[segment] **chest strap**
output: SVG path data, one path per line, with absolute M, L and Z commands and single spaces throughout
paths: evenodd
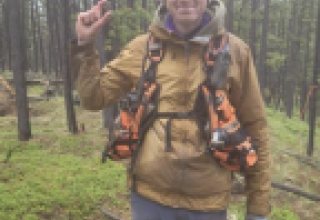
M 161 112 L 157 114 L 158 118 L 168 118 L 168 120 L 166 124 L 166 151 L 168 152 L 172 151 L 171 139 L 172 121 L 174 119 L 188 119 L 193 118 L 194 114 L 194 112 L 192 111 L 189 111 L 185 112 Z

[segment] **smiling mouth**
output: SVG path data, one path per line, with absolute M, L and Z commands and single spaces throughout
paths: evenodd
M 193 7 L 180 7 L 176 9 L 178 10 L 178 11 L 183 13 L 187 13 L 192 11 L 196 9 Z

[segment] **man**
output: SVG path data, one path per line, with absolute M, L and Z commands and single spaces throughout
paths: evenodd
M 173 119 L 171 126 L 171 151 L 165 151 L 166 133 L 166 123 L 169 119 L 157 119 L 149 129 L 144 139 L 134 170 L 136 178 L 135 189 L 131 195 L 132 220 L 173 220 L 177 219 L 202 220 L 225 220 L 232 187 L 232 176 L 230 171 L 221 166 L 210 157 L 206 150 L 206 143 L 202 139 L 195 121 L 186 119 Z M 221 0 L 164 0 L 156 12 L 154 20 L 150 27 L 150 34 L 165 43 L 166 47 L 164 58 L 158 65 L 156 81 L 162 86 L 159 99 L 159 112 L 188 111 L 192 109 L 196 99 L 199 85 L 205 78 L 206 74 L 203 70 L 202 50 L 212 37 L 225 34 L 224 23 L 225 8 Z M 111 16 L 111 11 L 101 15 L 101 10 L 107 1 L 101 1 L 88 11 L 79 14 L 76 25 L 77 39 L 72 48 L 72 60 L 77 88 L 83 107 L 92 110 L 100 110 L 116 102 L 120 96 L 128 92 L 135 86 L 141 75 L 141 67 L 148 36 L 142 35 L 131 41 L 123 50 L 119 56 L 100 70 L 98 56 L 93 45 L 94 40 L 98 32 Z M 228 33 L 229 52 L 231 56 L 231 63 L 229 67 L 227 82 L 225 88 L 231 102 L 235 108 L 240 122 L 257 146 L 258 162 L 252 167 L 245 170 L 247 199 L 247 220 L 265 220 L 270 211 L 269 201 L 270 181 L 270 163 L 266 117 L 253 62 L 248 46 L 233 34 Z

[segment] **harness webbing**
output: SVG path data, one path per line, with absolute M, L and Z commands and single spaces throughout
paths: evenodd
M 229 52 L 228 34 L 214 37 L 203 50 L 203 59 L 204 69 L 207 74 L 206 79 L 199 85 L 198 96 L 192 110 L 179 112 L 159 112 L 158 106 L 159 104 L 160 86 L 156 81 L 156 76 L 158 65 L 163 59 L 165 52 L 165 43 L 159 40 L 150 35 L 148 41 L 146 55 L 143 60 L 142 69 L 142 75 L 130 97 L 130 101 L 124 102 L 122 107 L 126 109 L 122 115 L 126 120 L 125 128 L 128 134 L 125 134 L 123 139 L 118 139 L 114 137 L 109 141 L 109 145 L 103 155 L 103 157 L 109 157 L 116 160 L 131 157 L 131 165 L 128 170 L 132 180 L 132 190 L 136 190 L 136 177 L 134 169 L 141 146 L 147 132 L 154 123 L 156 119 L 162 118 L 167 119 L 166 126 L 166 133 L 165 148 L 168 152 L 172 151 L 171 139 L 172 125 L 172 121 L 176 119 L 191 119 L 195 120 L 197 124 L 207 143 L 212 156 L 223 166 L 230 170 L 238 170 L 254 164 L 257 158 L 249 137 L 244 132 L 235 114 L 235 110 L 229 102 L 228 98 L 223 88 L 226 83 L 228 70 L 231 59 Z M 149 67 L 145 71 L 145 65 L 147 60 L 149 60 Z M 130 106 L 132 101 L 136 105 Z M 206 103 L 207 109 L 202 105 Z

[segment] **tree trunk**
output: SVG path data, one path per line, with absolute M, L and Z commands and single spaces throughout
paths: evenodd
M 228 0 L 227 3 L 227 28 L 229 32 L 233 32 L 234 30 L 233 26 L 234 18 L 234 0 Z
M 251 21 L 250 38 L 250 45 L 252 53 L 252 57 L 256 60 L 256 43 L 257 39 L 256 32 L 257 16 L 257 12 L 259 5 L 259 0 L 251 0 Z
M 317 88 L 313 93 L 310 100 L 310 106 L 309 113 L 310 111 L 309 122 L 309 141 L 307 153 L 308 157 L 313 155 L 314 147 L 314 137 L 316 121 L 316 112 L 317 102 L 316 104 L 317 96 Z M 320 18 L 320 0 L 318 0 L 318 15 L 316 29 L 316 36 L 315 57 L 314 64 L 313 81 L 313 85 L 318 87 L 318 76 L 320 69 L 320 53 L 319 55 L 320 47 L 320 30 L 319 26 Z
M 288 66 L 289 74 L 287 74 L 287 80 L 286 91 L 287 91 L 285 99 L 286 101 L 286 112 L 288 117 L 291 118 L 293 115 L 294 101 L 295 89 L 297 81 L 298 80 L 296 80 L 298 76 L 297 71 L 298 66 L 297 65 L 298 60 L 297 57 L 299 51 L 298 50 L 298 42 L 296 38 L 297 36 L 297 28 L 296 26 L 297 22 L 298 4 L 298 0 L 294 0 L 293 2 L 292 0 L 292 7 L 291 18 L 289 24 L 289 30 L 290 34 L 289 47 L 290 47 L 289 52 L 289 61 Z
M 19 140 L 24 141 L 31 139 L 31 129 L 29 117 L 29 112 L 27 96 L 27 89 L 26 85 L 25 74 L 23 66 L 23 62 L 24 58 L 22 57 L 23 53 L 22 48 L 21 35 L 24 31 L 23 28 L 21 14 L 16 12 L 22 10 L 22 5 L 20 0 L 8 0 L 8 8 L 9 18 L 8 22 L 10 26 L 10 34 L 12 53 L 12 68 L 14 76 L 14 81 L 16 93 L 16 101 L 18 120 L 18 132 Z
M 8 0 L 4 2 L 2 6 L 2 10 L 4 25 L 3 25 L 5 30 L 4 34 L 5 38 L 4 37 L 7 47 L 6 45 L 7 53 L 7 68 L 8 70 L 12 70 L 11 60 L 12 56 L 11 51 L 12 53 L 11 44 L 12 46 L 10 34 L 9 16 L 9 9 L 8 11 L 9 5 L 9 0 Z
M 309 22 L 306 28 L 306 31 L 304 35 L 306 36 L 305 47 L 304 45 L 305 50 L 304 57 L 303 55 L 304 60 L 303 64 L 304 64 L 302 72 L 303 72 L 303 75 L 300 84 L 300 112 L 302 113 L 303 110 L 306 103 L 307 94 L 308 90 L 308 76 L 310 60 L 310 46 L 312 31 L 312 24 L 310 23 Z M 305 13 L 312 18 L 314 14 L 313 12 L 314 10 L 313 9 L 314 5 L 312 0 L 308 9 L 308 13 Z M 304 115 L 306 114 L 301 114 L 301 119 L 304 120 Z
M 265 80 L 266 71 L 267 45 L 268 28 L 269 22 L 269 10 L 270 0 L 264 0 L 264 14 L 262 30 L 261 44 L 260 49 L 259 66 L 258 70 L 260 85 L 262 92 L 262 93 L 264 96 Z
M 33 71 L 37 72 L 39 71 L 38 56 L 38 49 L 36 27 L 35 15 L 34 1 L 31 1 L 31 13 L 30 17 L 31 21 L 32 39 L 32 43 L 33 61 Z
M 82 0 L 83 9 L 84 11 L 89 9 L 89 5 L 88 0 Z
M 134 0 L 127 0 L 127 6 L 128 8 L 132 8 L 133 10 L 134 6 Z
M 39 50 L 39 55 L 41 62 L 41 66 L 42 74 L 47 74 L 46 63 L 45 56 L 44 43 L 43 45 L 44 40 L 43 39 L 42 30 L 41 25 L 42 27 L 40 16 L 39 7 L 39 3 L 40 2 L 36 1 L 36 14 L 38 19 L 37 26 L 37 31 L 39 43 L 39 47 L 40 51 Z
M 52 12 L 52 1 L 47 1 L 46 4 L 47 19 L 48 33 L 49 31 L 48 38 L 49 38 L 48 41 L 49 42 L 48 49 L 48 70 L 50 76 L 52 69 L 52 64 L 55 63 L 54 58 L 54 43 L 53 36 L 54 38 L 53 21 L 53 16 L 54 16 Z
M 141 22 L 141 29 L 145 31 L 146 32 L 148 28 L 148 23 L 146 19 L 143 19 Z M 142 8 L 147 11 L 148 9 L 148 1 L 146 0 L 142 0 Z
M 27 6 L 27 2 L 22 0 L 20 3 L 21 4 L 20 15 L 20 19 L 21 30 L 23 30 L 20 35 L 21 41 L 21 47 L 22 59 L 22 64 L 23 72 L 26 73 L 28 69 L 29 64 L 28 63 L 28 58 L 27 54 L 28 42 L 26 35 L 28 26 L 26 21 L 28 20 L 28 14 L 26 6 Z
M 62 66 L 62 74 L 64 77 L 64 87 L 65 103 L 67 119 L 69 131 L 73 133 L 77 133 L 78 131 L 78 127 L 76 121 L 76 117 L 74 108 L 73 104 L 72 87 L 70 68 L 70 56 L 69 52 L 70 52 L 69 48 L 70 34 L 70 6 L 69 1 L 61 0 L 62 11 L 63 31 L 63 36 L 62 40 L 63 44 L 63 50 L 61 50 L 61 56 L 63 61 Z
M 4 34 L 1 34 L 0 37 L 0 68 L 3 72 L 5 69 L 5 51 L 4 47 L 5 43 L 4 38 Z M 3 24 L 4 20 L 4 18 L 3 14 L 0 14 L 0 29 L 0 33 L 4 33 L 4 26 L 2 25 L 1 24 Z M 0 11 L 1 9 L 3 4 L 2 0 L 0 0 Z
M 62 46 L 61 39 L 61 31 L 60 31 L 62 28 L 60 24 L 63 22 L 60 22 L 59 15 L 61 15 L 61 11 L 59 7 L 59 2 L 58 0 L 57 4 L 53 4 L 51 5 L 52 7 L 53 13 L 55 16 L 53 17 L 53 21 L 54 37 L 55 41 L 54 45 L 55 45 L 54 49 L 55 65 L 54 64 L 55 68 L 56 77 L 61 77 L 62 65 L 63 60 L 62 59 L 60 55 L 62 53 L 61 50 L 61 44 Z

